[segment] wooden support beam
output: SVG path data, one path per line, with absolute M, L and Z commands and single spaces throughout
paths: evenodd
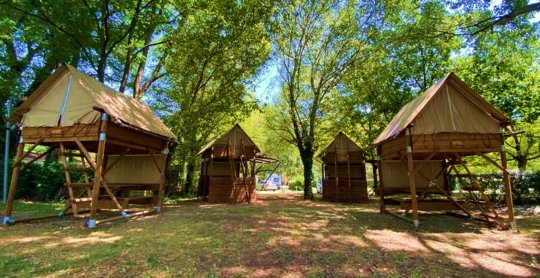
M 398 214 L 385 209 L 384 212 L 389 214 L 400 219 L 407 221 L 414 224 L 417 229 L 416 223 L 418 223 L 413 219 L 411 219 L 409 218 Z
M 351 194 L 352 189 L 351 184 L 351 177 L 350 160 L 350 155 L 348 143 L 349 144 L 347 141 L 347 162 L 348 180 L 348 185 L 349 193 L 348 191 L 349 203 L 353 202 L 352 201 L 352 194 Z
M 488 207 L 495 216 L 497 224 L 498 224 L 500 228 L 505 229 L 507 229 L 507 227 L 499 216 L 497 212 L 489 200 L 484 194 L 484 190 L 476 178 L 469 169 L 466 164 L 462 164 L 462 166 L 465 170 L 469 176 L 469 177 L 473 183 L 476 187 L 476 188 L 479 192 L 486 203 Z M 462 158 L 457 154 L 456 155 L 457 157 L 461 162 Z
M 76 143 L 79 149 L 86 159 L 94 171 L 96 170 L 96 163 L 95 163 L 87 149 L 85 147 L 80 140 L 75 140 Z
M 153 213 L 154 213 L 154 210 L 146 210 L 144 211 L 132 213 L 129 214 L 128 217 L 121 216 L 117 216 L 104 219 L 103 219 L 96 221 L 96 225 L 97 225 L 118 220 L 122 219 L 133 218 L 146 215 Z
M 414 167 L 412 154 L 413 152 L 411 134 L 411 130 L 409 126 L 405 131 L 406 142 L 407 166 L 409 177 L 409 181 L 411 200 L 412 207 L 413 213 L 413 220 L 415 228 L 419 228 L 418 211 L 417 198 L 415 177 L 414 175 L 415 171 Z
M 148 148 L 147 149 L 149 154 L 153 162 L 156 167 L 157 171 L 161 174 L 162 169 L 161 166 L 160 166 L 155 158 L 155 157 L 152 151 Z
M 157 168 L 160 173 L 160 178 L 158 195 L 157 204 L 156 204 L 158 212 L 160 212 L 162 208 L 162 202 L 164 194 L 164 189 L 166 169 L 167 159 L 168 158 L 164 157 L 162 159 L 161 169 Z M 166 149 L 166 152 L 168 152 L 168 149 Z M 167 154 L 162 154 L 165 155 Z
M 99 137 L 98 150 L 96 157 L 96 164 L 94 178 L 94 186 L 93 184 L 90 218 L 88 221 L 88 227 L 91 228 L 95 227 L 96 223 L 96 215 L 98 207 L 99 199 L 99 193 L 101 185 L 102 177 L 102 171 L 103 167 L 106 144 L 106 134 L 108 119 L 108 115 L 104 112 L 102 112 L 101 117 L 101 121 Z
M 380 213 L 382 213 L 385 211 L 384 192 L 384 184 L 383 175 L 382 160 L 380 160 L 381 150 L 381 146 L 377 147 L 377 153 L 379 160 L 377 160 L 378 171 L 379 177 L 379 182 L 378 186 L 380 198 L 380 205 L 379 203 L 380 209 Z
M 508 170 L 486 155 L 482 153 L 478 152 L 475 153 L 480 156 L 503 172 L 508 172 Z
M 18 181 L 20 170 L 20 165 L 16 165 L 13 167 L 12 174 L 6 207 L 3 224 L 9 225 L 12 221 L 11 217 L 13 208 L 14 199 Z M 21 160 L 23 153 L 25 145 L 22 141 L 22 136 L 17 148 L 15 160 L 17 161 Z
M 16 160 L 13 165 L 13 167 L 19 167 L 23 159 L 29 155 L 42 141 L 43 143 L 43 139 L 40 139 L 31 146 L 29 150 L 19 157 Z
M 413 176 L 417 175 L 422 168 L 423 165 L 437 154 L 438 150 L 438 149 L 436 146 L 431 153 L 424 159 L 414 168 L 416 168 L 413 174 Z
M 62 162 L 65 177 L 66 183 L 70 184 L 72 183 L 70 174 L 69 169 L 70 168 L 66 157 L 66 150 L 63 143 L 60 143 L 60 159 Z M 76 204 L 73 190 L 72 186 L 67 188 L 68 192 L 68 195 L 70 206 L 75 217 L 77 217 L 78 213 L 77 204 Z
M 135 149 L 139 150 L 146 151 L 148 147 L 144 146 L 136 145 L 138 144 L 131 143 L 116 139 L 107 139 L 108 143 L 116 145 L 123 146 L 128 148 Z
M 511 228 L 513 229 L 517 229 L 516 223 L 514 217 L 513 196 L 512 191 L 512 187 L 509 173 L 507 170 L 507 160 L 503 145 L 502 147 L 501 145 L 501 152 L 500 150 L 502 168 L 505 169 L 501 172 L 503 172 L 503 180 L 505 187 L 505 198 L 507 206 L 508 219 L 510 223 Z
M 117 157 L 118 158 L 111 163 L 108 163 L 108 166 L 103 173 L 102 176 L 105 176 L 118 162 L 122 160 L 122 159 L 130 150 L 131 149 L 126 149 Z
M 208 201 L 208 199 L 210 192 L 209 192 L 213 177 L 214 153 L 214 146 L 212 146 L 211 151 L 210 157 L 209 174 L 210 174 L 207 187 L 205 189 L 205 201 Z
M 57 148 L 53 147 L 49 147 L 49 149 L 43 153 L 26 163 L 21 165 L 21 170 L 22 170 L 26 167 L 31 165 L 36 161 L 47 155 L 51 152 Z

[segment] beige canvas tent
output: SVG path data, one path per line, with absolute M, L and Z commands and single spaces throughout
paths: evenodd
M 342 202 L 358 202 L 368 200 L 365 161 L 365 154 L 363 150 L 346 135 L 340 131 L 336 136 L 322 151 L 317 157 L 322 161 L 322 190 L 323 200 Z
M 272 163 L 278 161 L 270 158 L 261 157 L 261 151 L 252 140 L 240 126 L 237 124 L 203 147 L 199 153 L 203 160 L 201 167 L 201 173 L 198 186 L 198 196 L 211 203 L 227 203 L 252 202 L 256 197 L 255 191 L 256 179 L 256 167 L 257 163 Z
M 61 64 L 15 111 L 10 119 L 20 127 L 20 139 L 14 165 L 4 223 L 13 223 L 12 212 L 15 192 L 24 151 L 30 152 L 40 145 L 50 147 L 38 159 L 57 149 L 64 168 L 68 195 L 63 213 L 72 213 L 75 218 L 86 217 L 88 226 L 93 227 L 106 219 L 97 220 L 97 211 L 103 209 L 113 209 L 119 211 L 122 217 L 133 216 L 129 212 L 130 205 L 149 205 L 159 208 L 162 200 L 165 169 L 167 164 L 167 155 L 175 137 L 149 107 L 136 100 L 117 92 L 66 64 Z M 84 178 L 82 182 L 75 182 L 72 174 L 77 172 L 82 173 Z M 138 196 L 132 196 L 129 191 L 139 191 Z M 88 210 L 88 215 L 82 212 Z
M 482 157 L 502 171 L 508 208 L 508 221 L 514 222 L 510 183 L 505 154 L 503 150 L 504 139 L 501 130 L 510 126 L 510 120 L 475 92 L 454 74 L 450 73 L 422 94 L 403 107 L 373 143 L 378 153 L 377 165 L 379 172 L 379 182 L 378 186 L 381 199 L 381 211 L 386 211 L 385 206 L 390 203 L 386 198 L 397 193 L 410 193 L 410 200 L 401 202 L 401 208 L 412 210 L 414 224 L 418 226 L 418 210 L 461 210 L 469 216 L 473 215 L 470 209 L 475 207 L 479 209 L 484 220 L 502 227 L 506 226 L 483 192 L 483 188 L 462 159 L 467 156 L 476 155 Z M 447 176 L 451 173 L 455 174 L 464 190 L 468 192 L 473 203 L 472 207 L 456 201 L 449 190 Z M 494 152 L 500 153 L 501 164 L 485 155 Z M 430 199 L 434 194 L 441 194 L 447 201 L 443 202 L 439 199 Z

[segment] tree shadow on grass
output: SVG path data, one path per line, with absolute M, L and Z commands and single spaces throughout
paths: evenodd
M 113 223 L 91 230 L 51 223 L 21 224 L 6 228 L 0 234 L 0 246 L 3 250 L 0 261 L 8 262 L 0 266 L 0 274 L 70 276 L 81 274 L 88 276 L 139 276 L 143 273 L 156 276 L 187 276 L 306 277 L 310 276 L 339 277 L 370 276 L 440 277 L 453 276 L 474 277 L 533 276 L 538 274 L 538 266 L 531 263 L 540 245 L 535 234 L 519 234 L 509 231 L 488 230 L 481 224 L 445 215 L 421 215 L 423 226 L 418 232 L 409 223 L 386 214 L 379 214 L 376 204 L 340 204 L 308 201 L 255 203 L 251 205 L 214 205 L 193 201 L 167 206 L 162 213 L 148 217 Z M 528 231 L 536 229 L 540 224 L 538 219 L 524 218 Z

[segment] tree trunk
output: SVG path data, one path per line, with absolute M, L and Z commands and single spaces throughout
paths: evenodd
M 526 156 L 524 155 L 518 155 L 515 157 L 515 161 L 516 160 L 519 172 L 521 173 L 525 172 L 528 160 Z
M 313 174 L 312 170 L 313 164 L 313 155 L 314 157 L 313 151 L 309 150 L 301 150 L 301 153 L 300 153 L 302 160 L 304 171 L 304 199 L 308 200 L 313 200 L 312 186 Z
M 193 190 L 192 188 L 194 183 L 195 165 L 195 161 L 192 159 L 188 159 L 186 169 L 186 177 L 183 189 L 181 195 L 184 196 L 188 196 Z

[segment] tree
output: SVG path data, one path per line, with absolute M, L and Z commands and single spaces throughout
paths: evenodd
M 420 93 L 424 92 L 438 80 L 445 76 L 453 67 L 451 60 L 452 55 L 461 47 L 460 38 L 450 34 L 438 34 L 432 26 L 446 26 L 451 24 L 450 16 L 445 6 L 433 1 L 401 1 L 395 5 L 385 8 L 384 19 L 377 27 L 377 31 L 369 41 L 366 49 L 370 54 L 368 58 L 355 66 L 349 75 L 345 78 L 346 90 L 350 94 L 341 94 L 332 102 L 341 117 L 334 117 L 341 121 L 340 125 L 343 130 L 347 131 L 364 146 L 369 146 L 386 125 L 402 107 Z M 374 150 L 367 148 L 365 149 L 375 155 Z
M 246 117 L 255 104 L 248 94 L 246 86 L 269 56 L 270 46 L 264 26 L 270 15 L 271 6 L 270 2 L 250 1 L 195 1 L 188 6 L 189 13 L 183 26 L 171 36 L 171 49 L 164 66 L 169 74 L 172 86 L 157 97 L 167 101 L 163 107 L 169 106 L 166 118 L 180 142 L 179 164 L 186 167 L 186 181 L 182 193 L 188 193 L 193 187 L 195 179 L 194 174 L 199 162 L 197 154 L 201 147 L 229 125 Z
M 276 128 L 286 133 L 287 140 L 298 149 L 303 164 L 304 180 L 304 198 L 313 199 L 311 188 L 313 180 L 313 175 L 312 171 L 314 154 L 318 147 L 317 143 L 321 126 L 325 119 L 325 110 L 328 106 L 331 99 L 330 95 L 338 93 L 340 84 L 353 66 L 362 58 L 361 51 L 363 45 L 361 38 L 368 35 L 369 25 L 363 25 L 361 30 L 358 22 L 365 18 L 370 18 L 375 9 L 367 9 L 350 1 L 342 1 L 318 0 L 308 1 L 285 0 L 278 2 L 274 19 L 275 23 L 272 33 L 272 37 L 282 85 L 281 100 L 280 104 L 283 108 L 285 125 Z
M 8 1 L 0 2 L 0 6 L 8 15 L 6 22 L 16 22 L 14 31 L 19 32 L 11 44 L 22 45 L 26 39 L 33 43 L 26 46 L 28 61 L 34 68 L 29 74 L 33 80 L 32 85 L 28 87 L 30 93 L 60 62 L 68 62 L 109 85 L 118 85 L 118 91 L 126 92 L 128 81 L 132 84 L 131 90 L 134 97 L 140 99 L 155 81 L 163 77 L 162 65 L 167 49 L 158 47 L 167 42 L 166 34 L 182 21 L 182 12 L 167 0 L 134 0 L 128 1 L 106 0 L 87 0 L 81 1 L 63 0 L 44 3 L 39 1 Z M 19 51 L 15 53 L 7 53 L 12 57 L 24 55 L 25 51 Z M 38 28 L 42 33 L 33 31 Z
M 540 12 L 540 3 L 530 3 L 526 0 L 504 0 L 496 5 L 489 1 L 448 0 L 443 1 L 454 12 L 462 15 L 461 19 L 455 27 L 457 30 L 456 35 L 475 36 L 493 30 L 498 27 L 506 27 L 512 25 L 519 28 L 519 21 L 529 18 L 536 12 Z M 446 31 L 440 30 L 445 33 Z
M 506 145 L 510 159 L 516 161 L 519 171 L 525 171 L 529 161 L 540 158 L 540 151 L 538 147 L 540 139 L 535 132 L 535 127 L 540 116 L 540 109 L 537 104 L 540 100 L 540 85 L 538 79 L 540 68 L 537 62 L 540 58 L 540 44 L 538 31 L 529 22 L 520 22 L 521 28 L 517 29 L 504 26 L 497 27 L 496 32 L 478 34 L 477 38 L 471 45 L 471 54 L 464 57 L 458 61 L 459 74 L 476 90 L 513 120 L 515 129 L 525 133 L 507 138 Z

